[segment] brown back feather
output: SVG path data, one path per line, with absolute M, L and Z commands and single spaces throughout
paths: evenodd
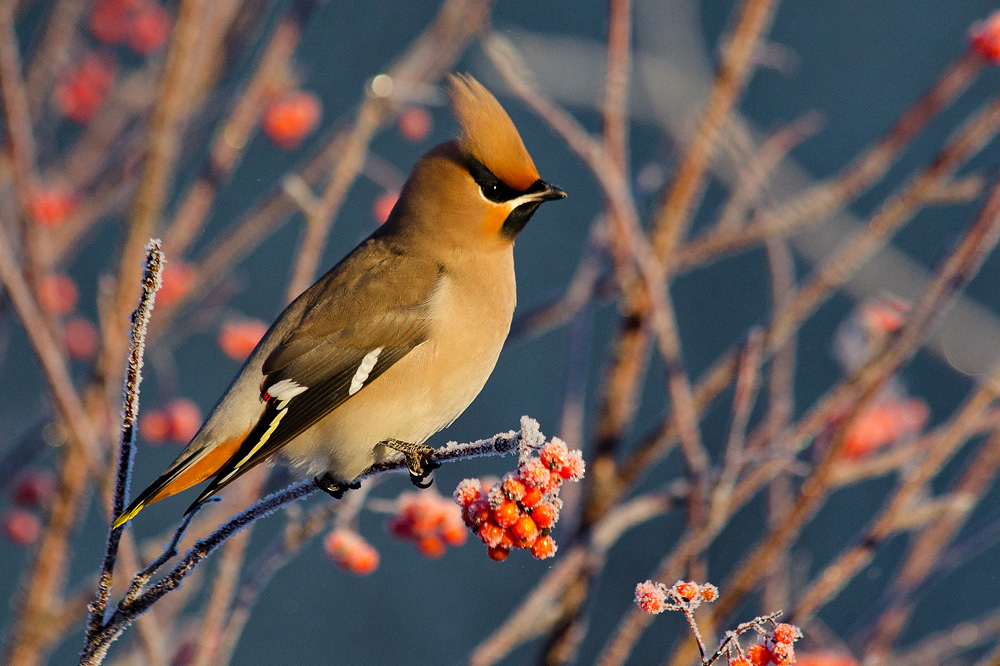
M 524 190 L 531 186 L 539 177 L 536 167 L 511 119 L 497 100 L 486 88 L 469 74 L 449 76 L 449 90 L 453 111 L 462 129 L 459 143 L 463 152 L 479 160 L 498 178 L 516 190 Z

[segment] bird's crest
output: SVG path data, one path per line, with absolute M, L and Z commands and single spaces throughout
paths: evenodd
M 459 143 L 465 153 L 481 162 L 498 178 L 509 186 L 519 191 L 527 190 L 539 177 L 536 167 L 511 119 L 494 96 L 472 76 L 466 74 L 449 76 L 449 90 L 453 111 L 462 129 Z

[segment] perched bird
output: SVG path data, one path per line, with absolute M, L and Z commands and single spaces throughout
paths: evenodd
M 423 442 L 456 419 L 479 393 L 494 367 L 509 330 L 516 299 L 513 248 L 515 238 L 542 202 L 566 197 L 562 190 L 542 181 L 514 125 L 495 97 L 471 76 L 451 76 L 449 85 L 452 107 L 461 128 L 461 138 L 438 145 L 417 161 L 387 221 L 320 279 L 293 301 L 272 325 L 185 450 L 114 522 L 121 527 L 145 506 L 212 478 L 188 512 L 250 469 L 280 451 L 286 462 L 315 476 L 316 485 L 338 498 L 372 464 L 401 451 L 415 485 L 422 485 L 430 471 L 431 448 Z

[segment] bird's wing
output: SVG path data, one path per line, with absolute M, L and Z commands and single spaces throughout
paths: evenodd
M 288 315 L 300 318 L 265 360 L 262 367 L 261 398 L 266 404 L 262 415 L 233 456 L 220 469 L 189 510 L 269 456 L 359 392 L 409 352 L 426 340 L 429 303 L 444 272 L 435 262 L 377 247 L 360 248 L 301 296 L 301 307 L 291 307 Z

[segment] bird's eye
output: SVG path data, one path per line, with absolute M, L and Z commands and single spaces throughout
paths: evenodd
M 496 201 L 499 196 L 499 186 L 494 183 L 489 183 L 481 186 L 481 190 L 484 197 L 492 201 Z

